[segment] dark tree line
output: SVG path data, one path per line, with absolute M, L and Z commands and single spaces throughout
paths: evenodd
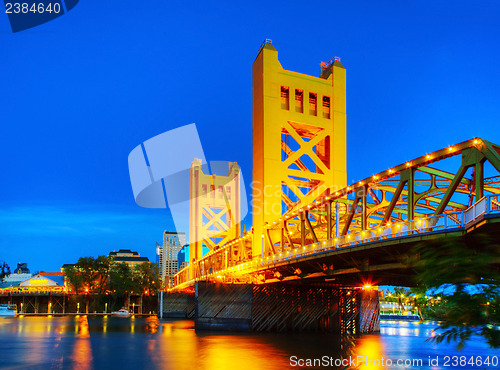
M 91 257 L 82 257 L 78 259 L 77 263 L 72 266 L 65 267 L 64 270 L 69 286 L 78 294 L 111 294 L 115 295 L 138 294 L 144 294 L 148 295 L 157 293 L 160 286 L 159 266 L 154 263 L 145 262 L 132 268 L 128 264 L 113 262 L 112 258 L 105 256 L 98 256 L 97 258 Z

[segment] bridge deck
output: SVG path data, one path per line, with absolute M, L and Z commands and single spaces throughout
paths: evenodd
M 498 195 L 491 195 L 481 199 L 469 208 L 463 211 L 433 216 L 391 225 L 386 227 L 367 230 L 312 244 L 283 253 L 278 253 L 270 257 L 257 259 L 208 273 L 200 277 L 176 286 L 175 289 L 181 289 L 192 285 L 198 280 L 211 280 L 218 281 L 232 279 L 233 283 L 250 277 L 254 283 L 265 283 L 303 278 L 325 280 L 340 284 L 361 284 L 369 280 L 373 285 L 412 285 L 413 270 L 403 261 L 405 255 L 417 243 L 438 238 L 446 238 L 456 236 L 466 236 L 470 233 L 482 232 L 496 238 L 500 238 L 500 211 Z

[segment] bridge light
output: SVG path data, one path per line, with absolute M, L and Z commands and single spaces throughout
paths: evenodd
M 289 233 L 290 235 L 294 233 L 292 232 L 291 230 Z
M 474 140 L 474 144 L 477 144 L 478 142 L 478 140 Z
M 430 159 L 430 155 L 426 155 L 426 158 L 429 159 Z
M 389 169 L 389 173 L 392 173 L 392 169 Z
M 377 230 L 380 232 L 383 230 L 380 228 Z
M 335 242 L 339 241 L 337 240 L 339 239 L 335 239 Z
M 373 179 L 377 179 L 378 177 L 379 176 L 375 175 L 374 174 Z
M 350 190 L 350 187 L 347 187 L 347 190 Z
M 409 166 L 412 164 L 409 162 L 407 162 L 406 165 Z
M 336 192 L 335 195 L 339 195 L 339 192 Z
M 453 149 L 454 148 L 450 147 L 447 149 L 451 152 Z
M 360 180 L 359 185 L 363 185 L 363 182 L 361 181 Z

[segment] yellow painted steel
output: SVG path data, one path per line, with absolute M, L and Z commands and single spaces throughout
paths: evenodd
M 240 228 L 240 169 L 236 162 L 229 162 L 228 176 L 212 175 L 203 173 L 201 160 L 195 159 L 190 170 L 190 223 L 189 244 L 190 276 L 194 276 L 201 272 L 195 272 L 196 266 L 195 262 L 203 257 L 203 244 L 211 250 L 216 249 L 230 241 L 239 237 L 241 233 Z
M 281 216 L 311 203 L 328 189 L 340 189 L 346 186 L 346 70 L 338 60 L 325 66 L 320 78 L 286 70 L 282 67 L 278 59 L 278 52 L 271 44 L 265 43 L 259 53 L 253 65 L 253 166 L 252 201 L 254 235 L 253 248 L 253 259 L 273 253 L 272 246 L 265 234 L 265 226 L 280 221 Z M 279 238 L 278 234 L 272 237 Z

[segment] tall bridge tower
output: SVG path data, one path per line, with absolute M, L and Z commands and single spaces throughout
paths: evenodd
M 253 65 L 253 185 L 252 190 L 254 239 L 252 253 L 254 258 L 272 253 L 272 244 L 265 234 L 269 232 L 264 226 L 284 222 L 280 216 L 312 203 L 330 187 L 339 189 L 346 186 L 346 71 L 338 57 L 328 63 L 322 63 L 320 78 L 286 70 L 281 65 L 278 59 L 278 52 L 270 42 L 266 39 Z
M 190 211 L 189 256 L 190 276 L 193 277 L 205 271 L 195 271 L 196 269 L 203 268 L 192 262 L 203 258 L 203 244 L 211 251 L 216 249 L 239 237 L 241 233 L 240 222 L 240 169 L 236 162 L 228 162 L 228 175 L 224 176 L 213 174 L 203 174 L 202 163 L 201 159 L 195 159 L 190 170 Z

